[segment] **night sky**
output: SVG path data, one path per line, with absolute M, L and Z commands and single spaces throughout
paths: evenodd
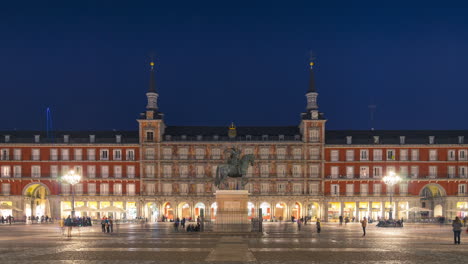
M 25 129 L 46 130 L 46 108 L 51 106 L 55 130 L 136 130 L 139 113 L 145 110 L 149 73 L 149 54 L 155 54 L 157 87 L 159 94 L 159 106 L 168 125 L 199 125 L 228 126 L 232 120 L 238 125 L 253 126 L 298 125 L 300 113 L 305 110 L 308 79 L 308 62 L 311 50 L 316 56 L 316 84 L 320 109 L 326 115 L 328 129 L 370 129 L 369 105 L 376 105 L 374 128 L 379 129 L 468 129 L 468 73 L 468 7 L 451 3 L 451 7 L 440 7 L 448 1 L 434 3 L 406 1 L 400 3 L 392 1 L 383 6 L 356 1 L 281 1 L 277 3 L 254 1 L 242 3 L 235 1 L 198 2 L 170 1 L 130 1 L 126 3 L 98 1 L 59 1 L 9 1 L 0 7 L 0 130 Z

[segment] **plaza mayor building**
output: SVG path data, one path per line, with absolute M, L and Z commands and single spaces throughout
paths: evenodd
M 325 117 L 319 110 L 312 62 L 310 68 L 310 80 L 306 91 L 307 105 L 299 123 L 288 126 L 254 127 L 236 127 L 234 123 L 227 127 L 191 126 L 174 126 L 165 124 L 164 116 L 158 107 L 158 93 L 156 86 L 154 63 L 151 63 L 146 111 L 140 115 L 135 131 L 55 131 L 52 138 L 47 132 L 31 131 L 0 131 L 0 138 L 0 204 L 4 205 L 0 211 L 1 215 L 23 219 L 27 216 L 47 216 L 55 218 L 68 216 L 71 210 L 72 192 L 70 185 L 60 179 L 71 170 L 82 176 L 80 183 L 74 185 L 75 207 L 88 207 L 89 211 L 77 211 L 76 215 L 86 215 L 96 218 L 112 214 L 116 219 L 143 217 L 152 222 L 179 217 L 196 218 L 203 208 L 206 219 L 216 220 L 216 209 L 214 179 L 218 165 L 224 163 L 227 157 L 226 150 L 233 147 L 241 150 L 243 155 L 252 153 L 255 157 L 254 165 L 248 168 L 246 188 L 250 194 L 248 217 L 256 217 L 261 207 L 264 220 L 280 220 L 307 216 L 320 218 L 324 221 L 335 221 L 340 215 L 359 218 L 365 217 L 388 217 L 391 210 L 394 217 L 409 219 L 418 218 L 465 216 L 468 209 L 468 131 L 367 131 L 327 131 Z M 386 184 L 382 177 L 394 174 L 402 179 L 393 185 Z

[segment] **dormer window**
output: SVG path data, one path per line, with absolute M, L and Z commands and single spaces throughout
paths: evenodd
M 168 142 L 169 141 L 171 140 L 171 135 L 166 135 L 165 138 Z
M 40 141 L 40 135 L 35 135 L 34 137 L 34 141 L 35 143 L 39 143 Z
M 268 140 L 268 135 L 262 135 L 262 139 L 263 141 Z
M 279 139 L 280 141 L 284 141 L 284 135 L 279 135 Z
M 64 143 L 69 143 L 69 135 L 65 135 L 63 136 L 64 140 Z
M 294 138 L 297 142 L 298 141 L 300 140 L 300 135 L 295 135 Z
M 201 141 L 203 137 L 201 136 L 203 135 L 197 135 L 196 139 L 198 140 L 196 141 Z
M 181 139 L 184 140 L 188 139 L 187 138 L 187 136 L 185 135 L 181 135 Z
M 464 136 L 458 136 L 458 144 L 464 144 Z
M 219 140 L 219 136 L 218 135 L 214 135 L 213 138 L 213 140 L 217 140 L 215 141 Z
M 146 134 L 146 141 L 149 142 L 150 142 L 154 140 L 154 132 L 152 131 L 147 131 Z
M 95 143 L 95 135 L 89 135 L 89 139 L 90 143 Z
M 405 144 L 405 136 L 400 136 L 400 143 L 401 145 Z
M 379 144 L 380 143 L 380 139 L 379 136 L 374 136 L 373 139 L 373 143 L 375 144 Z
M 346 144 L 350 145 L 351 143 L 352 145 L 352 136 L 347 136 L 346 139 Z
M 252 138 L 252 136 L 250 135 L 246 135 L 246 140 L 250 141 Z
M 434 136 L 429 136 L 429 144 L 434 144 L 435 138 Z
M 10 135 L 5 135 L 5 143 L 11 142 L 10 141 Z
M 121 143 L 121 135 L 116 135 L 116 143 Z

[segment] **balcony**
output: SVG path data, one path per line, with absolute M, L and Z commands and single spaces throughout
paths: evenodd
M 21 155 L 14 155 L 14 160 L 16 161 L 20 161 L 21 159 Z
M 0 158 L 0 160 L 5 161 L 11 160 L 10 159 L 9 155 L 2 155 Z
M 35 161 L 39 161 L 40 160 L 40 156 L 38 155 L 32 155 L 31 158 L 31 160 Z
M 58 159 L 58 155 L 51 155 L 50 158 L 51 161 L 57 161 Z

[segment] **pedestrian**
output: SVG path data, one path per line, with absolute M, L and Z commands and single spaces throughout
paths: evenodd
M 301 219 L 298 219 L 297 222 L 298 231 L 302 230 L 301 229 L 302 222 Z
M 65 234 L 65 221 L 64 219 L 60 219 L 59 224 L 59 228 L 60 226 L 62 236 L 66 235 Z
M 339 221 L 340 227 L 343 223 L 343 217 L 341 214 L 339 217 Z
M 105 223 L 106 232 L 109 233 L 110 233 L 110 218 L 106 218 Z
M 319 217 L 318 219 L 317 217 L 316 224 L 317 233 L 320 233 L 321 231 L 321 225 Z
M 463 219 L 463 226 L 466 227 L 466 224 L 468 220 L 468 216 L 465 216 Z
M 367 220 L 365 216 L 361 222 L 361 224 L 363 231 L 363 238 L 366 234 Z
M 348 216 L 346 216 L 345 219 L 345 225 L 346 227 L 347 223 L 351 222 L 350 221 Z
M 184 216 L 181 221 L 181 228 L 185 229 L 185 224 L 186 220 Z
M 174 223 L 174 229 L 177 233 L 179 225 L 180 221 L 179 217 L 178 219 L 177 217 Z
M 105 233 L 106 231 L 106 227 L 105 226 L 106 222 L 106 218 L 104 216 L 101 221 L 102 232 Z
M 65 226 L 67 226 L 67 237 L 71 237 L 73 222 L 70 215 L 69 215 L 65 221 Z
M 113 233 L 113 222 L 112 218 L 109 218 L 109 227 L 110 233 Z
M 458 218 L 460 217 L 455 217 L 455 219 L 452 224 L 454 236 L 454 244 L 460 244 L 460 237 L 462 228 L 462 224 L 460 219 Z

